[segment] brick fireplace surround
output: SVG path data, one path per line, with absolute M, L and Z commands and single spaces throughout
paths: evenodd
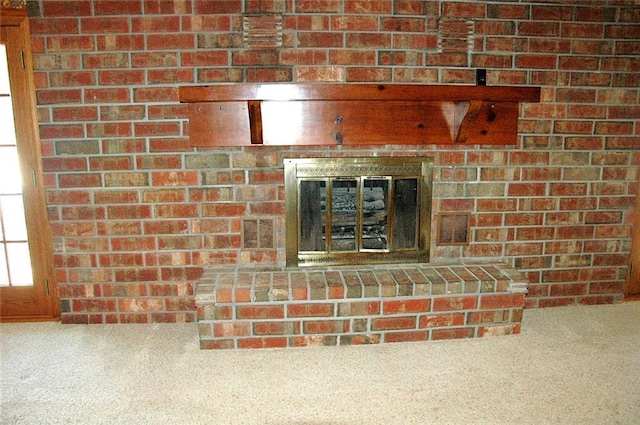
M 470 214 L 469 245 L 438 246 L 432 236 L 431 259 L 434 264 L 488 262 L 513 268 L 528 282 L 524 308 L 621 302 L 630 248 L 630 231 L 640 159 L 640 6 L 632 0 L 573 1 L 533 0 L 510 1 L 406 0 L 355 1 L 278 0 L 268 1 L 210 0 L 42 1 L 29 1 L 42 144 L 56 274 L 63 323 L 139 323 L 196 321 L 195 287 L 205 268 L 247 266 L 278 268 L 284 262 L 283 158 L 305 156 L 434 155 L 433 220 L 446 211 Z M 245 82 L 474 84 L 476 68 L 486 68 L 488 85 L 542 86 L 542 102 L 520 106 L 519 141 L 515 146 L 428 146 L 337 148 L 266 147 L 191 149 L 186 105 L 178 103 L 178 86 Z M 244 44 L 242 14 L 275 13 L 282 16 L 282 38 L 260 48 Z M 329 300 L 338 322 L 350 295 Z M 416 333 L 420 325 L 433 311 L 416 311 Z M 447 31 L 460 23 L 469 33 L 455 35 Z M 426 309 L 425 302 L 415 301 L 405 308 Z M 428 309 L 442 308 L 433 300 Z

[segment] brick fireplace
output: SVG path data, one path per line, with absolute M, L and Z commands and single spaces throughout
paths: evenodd
M 467 243 L 437 244 L 432 231 L 431 262 L 501 261 L 523 273 L 529 283 L 525 307 L 618 302 L 622 299 L 630 245 L 629 228 L 634 207 L 640 147 L 638 140 L 638 4 L 622 0 L 596 6 L 580 1 L 369 1 L 364 2 L 286 1 L 260 2 L 179 0 L 168 2 L 134 0 L 120 3 L 82 0 L 77 2 L 29 1 L 40 127 L 57 282 L 63 323 L 139 323 L 195 321 L 194 288 L 206 267 L 252 263 L 269 267 L 285 263 L 283 158 L 345 156 L 434 156 L 432 221 L 436 227 L 443 214 L 467 217 Z M 503 146 L 406 146 L 272 147 L 193 148 L 189 145 L 188 106 L 180 103 L 178 86 L 229 83 L 274 83 L 475 84 L 477 68 L 486 69 L 486 85 L 541 86 L 541 103 L 520 106 L 517 143 Z M 281 46 L 256 49 L 243 43 L 243 16 L 262 13 L 282 15 Z M 468 30 L 456 45 L 441 37 L 458 24 Z
M 308 238 L 298 225 L 289 222 L 300 218 L 299 211 L 287 211 L 291 206 L 274 215 L 253 216 L 249 213 L 257 203 L 249 205 L 248 217 L 240 217 L 245 252 L 254 254 L 234 264 L 208 266 L 196 287 L 195 296 L 201 347 L 206 349 L 298 347 L 322 345 L 376 344 L 386 342 L 419 341 L 515 334 L 520 332 L 523 306 L 528 283 L 526 276 L 505 263 L 491 259 L 440 258 L 428 264 L 428 250 L 421 263 L 416 250 L 406 258 L 397 258 L 394 252 L 387 258 L 376 250 L 352 251 L 353 259 L 345 259 L 343 251 L 331 254 L 329 228 L 318 232 L 326 253 L 299 251 L 299 246 L 309 246 L 297 240 L 292 252 L 292 233 Z M 432 157 L 382 156 L 363 158 L 336 156 L 329 152 L 321 163 L 342 176 L 354 162 L 369 170 L 374 167 L 379 180 L 379 164 L 386 164 L 388 169 L 409 169 L 422 175 L 423 159 L 429 174 L 424 192 L 429 211 L 421 211 L 431 229 Z M 284 182 L 286 173 L 295 174 L 295 169 L 286 172 L 287 154 L 280 156 L 272 172 L 281 174 L 277 180 Z M 293 162 L 314 168 L 314 172 L 303 171 L 302 176 L 319 179 L 318 160 Z M 300 196 L 301 182 L 294 181 L 295 190 L 277 190 L 286 206 L 286 196 Z M 429 245 L 439 245 L 436 234 L 418 235 L 416 230 L 416 238 L 427 236 Z M 326 219 L 331 221 L 331 213 L 325 210 Z M 269 252 L 273 255 L 264 257 L 257 254 Z M 271 265 L 270 257 L 281 261 Z M 302 257 L 306 263 L 298 264 Z M 327 261 L 335 266 L 323 265 Z
M 519 333 L 527 284 L 526 277 L 503 262 L 462 262 L 451 260 L 439 267 L 429 262 L 432 222 L 433 156 L 381 155 L 355 157 L 335 155 L 336 146 L 367 145 L 374 149 L 396 143 L 406 149 L 413 143 L 500 144 L 515 139 L 518 100 L 538 101 L 540 91 L 535 88 L 375 85 L 263 85 L 187 87 L 181 90 L 181 99 L 190 103 L 190 144 L 203 147 L 265 144 L 278 145 L 328 145 L 327 157 L 279 157 L 278 166 L 284 185 L 284 247 L 286 262 L 267 266 L 254 262 L 241 262 L 232 266 L 207 266 L 195 292 L 200 341 L 203 348 L 250 348 L 395 342 Z M 243 222 L 244 241 L 255 247 L 263 242 L 254 228 L 254 216 Z M 459 229 L 448 228 L 435 236 L 436 245 L 448 245 L 447 233 L 461 234 Z

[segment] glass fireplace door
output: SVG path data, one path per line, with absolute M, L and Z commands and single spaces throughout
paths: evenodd
M 287 265 L 334 265 L 372 263 L 425 261 L 428 257 L 428 250 L 430 226 L 431 176 L 432 163 L 430 158 L 378 158 L 296 159 L 285 160 L 285 191 L 287 242 Z

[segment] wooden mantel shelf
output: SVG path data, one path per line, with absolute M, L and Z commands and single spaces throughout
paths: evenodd
M 189 103 L 190 135 L 191 145 L 197 147 L 264 145 L 325 145 L 428 144 L 515 144 L 517 140 L 517 124 L 520 102 L 540 102 L 540 87 L 528 87 L 439 85 L 361 84 L 235 84 L 237 85 L 185 86 L 180 88 L 180 101 Z

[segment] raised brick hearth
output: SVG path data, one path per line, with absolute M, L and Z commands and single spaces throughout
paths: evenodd
M 200 344 L 203 349 L 292 347 L 327 345 L 376 344 L 386 342 L 417 341 L 513 334 L 520 333 L 524 298 L 527 288 L 525 275 L 502 263 L 466 263 L 451 265 L 412 264 L 285 269 L 242 265 L 208 268 L 196 289 L 196 298 Z

